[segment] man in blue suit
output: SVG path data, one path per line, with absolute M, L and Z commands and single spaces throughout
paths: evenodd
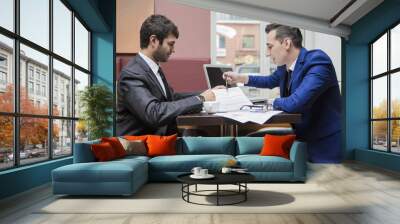
M 224 78 L 231 84 L 239 82 L 244 83 L 249 86 L 253 86 L 261 88 L 271 88 L 280 87 L 280 98 L 275 99 L 273 103 L 274 110 L 282 110 L 289 113 L 302 113 L 302 122 L 294 125 L 295 132 L 298 139 L 306 141 L 308 150 L 308 158 L 310 162 L 323 163 L 339 163 L 342 157 L 341 144 L 341 98 L 337 79 L 334 67 L 328 55 L 320 50 L 311 50 L 309 51 L 302 47 L 302 36 L 300 30 L 297 28 L 276 24 L 269 24 L 265 30 L 267 34 L 267 56 L 271 57 L 273 61 L 278 67 L 276 71 L 269 76 L 252 76 L 242 75 L 231 72 L 224 73 Z

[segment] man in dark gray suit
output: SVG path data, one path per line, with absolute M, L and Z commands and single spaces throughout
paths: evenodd
M 215 94 L 210 90 L 200 93 L 175 93 L 168 83 L 158 62 L 166 62 L 171 54 L 174 52 L 174 45 L 179 35 L 178 29 L 174 23 L 164 16 L 160 15 L 152 15 L 143 22 L 140 32 L 140 43 L 141 51 L 122 69 L 118 84 L 117 121 L 117 135 L 142 135 L 147 134 L 168 135 L 177 133 L 176 117 L 183 114 L 200 112 L 204 101 L 211 101 L 215 100 Z

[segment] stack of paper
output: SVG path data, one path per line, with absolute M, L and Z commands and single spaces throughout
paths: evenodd
M 216 97 L 216 101 L 219 102 L 219 107 L 218 112 L 222 112 L 237 111 L 244 105 L 252 105 L 252 102 L 250 101 L 239 87 L 232 87 L 234 88 L 225 89 L 221 89 L 213 90 L 214 93 Z
M 257 123 L 259 124 L 263 124 L 267 121 L 273 116 L 282 112 L 283 111 L 275 111 L 257 112 L 243 111 L 239 109 L 245 105 L 253 105 L 251 101 L 250 101 L 239 87 L 234 87 L 227 89 L 218 89 L 213 91 L 216 97 L 216 101 L 219 102 L 219 106 L 217 116 L 225 117 L 242 123 L 251 122 Z

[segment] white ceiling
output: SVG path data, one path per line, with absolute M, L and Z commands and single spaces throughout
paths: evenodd
M 345 37 L 349 35 L 351 31 L 350 27 L 363 16 L 380 4 L 384 0 L 175 0 L 176 2 L 197 7 L 208 9 L 214 11 L 222 12 L 255 19 L 263 21 L 280 23 L 298 27 L 314 31 Z M 349 4 L 346 10 L 342 10 Z
M 328 21 L 338 12 L 352 0 L 251 0 L 247 1 L 239 0 L 226 0 L 226 1 L 249 5 L 263 8 L 268 9 L 272 9 L 293 14 L 310 17 L 314 18 L 321 19 Z

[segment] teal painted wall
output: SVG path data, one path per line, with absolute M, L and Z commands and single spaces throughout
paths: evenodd
M 110 32 L 93 32 L 91 40 L 92 42 L 92 53 L 91 51 L 92 59 L 92 80 L 93 84 L 100 83 L 105 85 L 110 88 L 112 92 L 114 97 L 114 101 L 113 105 L 115 105 L 115 99 L 116 94 L 115 85 L 115 32 L 116 29 L 115 24 L 115 1 L 108 1 L 102 0 L 98 2 L 99 10 L 104 17 L 106 22 L 110 28 Z M 114 106 L 113 111 L 114 116 L 112 117 L 113 123 L 109 130 L 110 135 L 115 135 L 115 115 L 116 111 Z
M 92 39 L 91 37 L 92 47 L 91 57 L 92 62 L 91 67 L 93 75 L 92 79 L 93 83 L 103 83 L 108 86 L 115 92 L 113 87 L 114 79 L 114 72 L 115 46 L 114 42 L 115 38 L 115 0 L 91 0 L 86 2 L 79 0 L 67 0 L 88 26 L 92 32 Z M 4 171 L 0 171 L 0 199 L 2 199 L 47 183 L 51 181 L 51 171 L 56 168 L 62 166 L 67 165 L 72 163 L 72 157 L 55 160 Z M 109 130 L 112 131 L 112 126 Z
M 72 163 L 72 157 L 57 160 L 49 161 L 43 163 L 31 165 L 26 166 L 10 170 L 0 172 L 0 183 L 1 187 L 0 194 L 0 199 L 11 196 L 13 195 L 30 189 L 47 183 L 51 180 L 51 171 L 56 168 L 62 166 L 67 165 Z
M 114 39 L 113 34 L 107 33 L 93 33 L 91 40 L 92 40 L 92 71 L 93 75 L 92 79 L 93 83 L 100 83 L 105 85 L 109 87 L 114 91 L 113 87 L 114 79 L 114 61 L 113 52 L 114 48 L 113 41 Z
M 400 21 L 400 0 L 386 0 L 372 11 L 361 19 L 351 27 L 352 31 L 348 41 L 344 42 L 345 48 L 345 105 L 345 131 L 346 135 L 345 142 L 346 159 L 353 159 L 374 165 L 377 165 L 387 169 L 398 170 L 400 165 L 400 161 L 398 156 L 392 156 L 389 160 L 387 155 L 383 156 L 378 152 L 368 150 L 369 146 L 369 107 L 370 103 L 369 92 L 369 48 L 368 44 L 390 27 Z

